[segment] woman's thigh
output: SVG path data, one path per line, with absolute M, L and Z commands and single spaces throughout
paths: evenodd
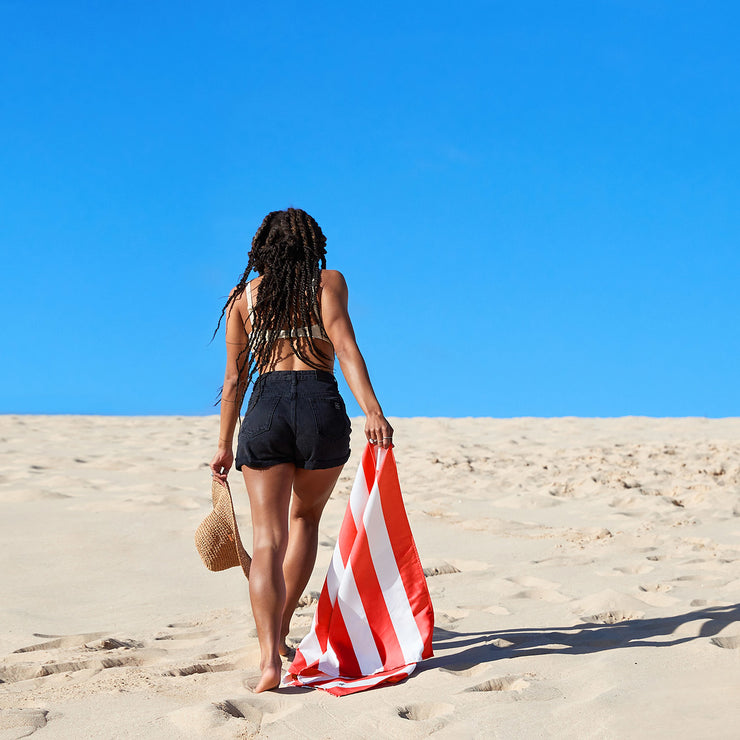
M 304 518 L 313 520 L 317 524 L 344 466 L 340 465 L 330 468 L 316 470 L 296 469 L 293 485 L 294 496 L 290 515 L 295 518 Z
M 282 463 L 268 468 L 258 469 L 243 466 L 242 470 L 249 498 L 252 520 L 254 546 L 266 545 L 273 546 L 284 545 L 287 540 L 289 507 L 296 469 L 293 463 Z

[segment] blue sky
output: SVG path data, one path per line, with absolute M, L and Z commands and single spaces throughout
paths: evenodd
M 584 1 L 580 2 L 349 3 L 155 2 L 0 2 L 0 247 L 2 251 L 0 413 L 209 414 L 223 374 L 223 335 L 208 345 L 223 299 L 243 271 L 252 234 L 268 211 L 293 205 L 314 214 L 328 237 L 328 266 L 346 273 L 355 330 L 386 414 L 397 416 L 740 416 L 738 312 L 740 157 L 737 142 L 740 120 L 737 31 L 740 13 L 733 2 Z M 346 390 L 350 415 L 360 413 Z

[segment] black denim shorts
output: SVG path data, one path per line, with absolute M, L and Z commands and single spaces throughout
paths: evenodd
M 322 469 L 343 465 L 351 455 L 349 445 L 351 424 L 334 375 L 326 371 L 316 370 L 300 371 L 274 371 L 261 374 L 255 384 L 239 432 L 235 465 L 238 470 L 245 465 L 252 468 L 264 468 L 283 463 L 294 463 L 296 467 L 308 469 Z

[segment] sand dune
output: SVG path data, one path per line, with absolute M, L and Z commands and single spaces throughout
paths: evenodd
M 258 650 L 244 577 L 236 570 L 213 575 L 202 566 L 193 545 L 193 532 L 210 507 L 208 462 L 217 433 L 216 417 L 62 417 L 0 416 L 0 530 L 4 554 L 0 582 L 0 740 L 30 736 L 68 738 L 364 738 L 368 737 L 513 738 L 736 738 L 740 714 L 740 419 L 394 419 L 399 477 L 435 608 L 435 654 L 402 684 L 337 699 L 319 691 L 295 689 L 253 696 L 242 685 L 256 665 Z M 290 639 L 296 643 L 308 631 L 362 448 L 361 420 L 354 420 L 354 450 L 322 522 L 317 568 L 296 614 Z M 241 527 L 248 532 L 249 512 L 243 483 L 232 473 Z

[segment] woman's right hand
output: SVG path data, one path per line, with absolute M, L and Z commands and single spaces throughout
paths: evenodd
M 212 477 L 216 478 L 224 484 L 227 479 L 228 473 L 233 463 L 234 458 L 231 448 L 225 448 L 219 447 L 210 464 L 210 468 L 212 472 Z
M 393 429 L 381 412 L 374 412 L 367 415 L 365 427 L 365 435 L 370 443 L 386 449 L 392 447 Z

